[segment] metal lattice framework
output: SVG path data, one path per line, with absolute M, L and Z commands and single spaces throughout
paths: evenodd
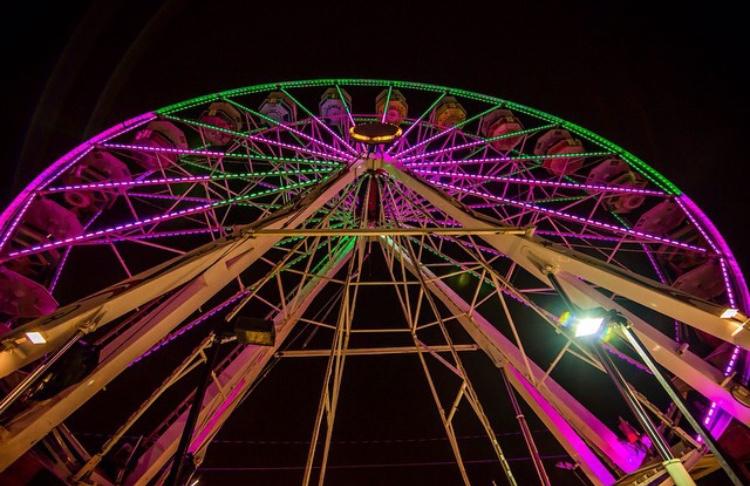
M 750 423 L 745 389 L 750 332 L 745 326 L 750 294 L 727 243 L 697 206 L 661 174 L 622 148 L 575 124 L 513 102 L 453 88 L 386 80 L 324 79 L 253 86 L 196 98 L 136 117 L 99 134 L 59 159 L 30 183 L 0 216 L 0 315 L 7 324 L 0 351 L 0 374 L 9 393 L 0 431 L 0 470 L 32 454 L 66 482 L 138 484 L 165 479 L 187 417 L 191 395 L 172 393 L 182 378 L 203 363 L 214 338 L 208 330 L 238 312 L 273 320 L 277 334 L 274 347 L 223 343 L 188 449 L 198 465 L 223 424 L 278 359 L 315 356 L 328 358 L 302 484 L 323 483 L 345 365 L 351 355 L 413 354 L 419 360 L 464 483 L 470 484 L 453 420 L 458 409 L 469 409 L 483 427 L 507 482 L 516 483 L 501 442 L 461 359 L 462 353 L 480 349 L 492 360 L 505 382 L 540 483 L 550 480 L 520 406 L 530 408 L 590 482 L 598 484 L 661 482 L 654 450 L 617 427 L 609 411 L 593 410 L 560 367 L 573 365 L 583 376 L 604 374 L 600 358 L 560 323 L 562 289 L 578 307 L 614 309 L 629 319 L 634 331 L 715 437 L 726 436 L 733 423 L 742 432 Z M 608 356 L 627 371 L 631 387 L 694 478 L 715 471 L 718 467 L 676 409 L 645 384 L 654 380 L 626 342 L 614 336 L 604 345 Z M 160 360 L 166 354 L 171 367 L 157 370 L 157 387 L 132 391 L 137 404 L 102 443 L 84 443 L 64 423 L 87 403 L 106 403 L 99 393 L 104 387 Z M 23 387 L 33 374 L 50 372 L 43 363 L 61 349 L 73 353 L 83 343 L 96 349 L 96 361 L 80 376 L 56 388 L 53 381 Z M 386 289 L 404 319 L 396 326 L 373 328 L 359 324 L 358 296 Z M 149 434 L 131 448 L 131 460 L 115 470 L 108 462 L 130 429 L 167 401 L 172 412 L 159 416 Z M 371 121 L 401 126 L 402 136 L 378 146 L 352 140 L 350 128 Z M 398 335 L 404 346 L 350 346 L 355 336 L 374 340 L 385 334 Z M 449 398 L 435 382 L 435 366 L 448 368 L 456 380 Z M 369 260 L 379 262 L 377 276 L 366 276 L 362 266 Z M 298 346 L 303 341 L 323 344 L 316 348 Z M 612 406 L 628 415 L 626 404 Z

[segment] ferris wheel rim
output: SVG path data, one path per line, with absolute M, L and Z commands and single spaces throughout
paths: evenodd
M 697 218 L 698 228 L 707 233 L 717 245 L 731 270 L 741 298 L 738 308 L 750 309 L 750 290 L 743 272 L 731 248 L 713 222 L 697 204 L 660 172 L 626 149 L 582 126 L 536 108 L 502 98 L 464 89 L 435 84 L 411 81 L 364 78 L 313 78 L 304 80 L 281 81 L 251 85 L 219 91 L 176 102 L 131 118 L 105 129 L 77 146 L 60 157 L 31 180 L 8 204 L 0 215 L 0 251 L 18 222 L 14 216 L 33 200 L 34 193 L 82 157 L 98 143 L 106 141 L 160 116 L 228 97 L 264 92 L 276 89 L 336 86 L 366 86 L 405 88 L 464 97 L 472 100 L 505 105 L 510 108 L 543 120 L 557 124 L 583 138 L 609 149 L 614 154 L 620 157 L 668 194 L 677 197 Z

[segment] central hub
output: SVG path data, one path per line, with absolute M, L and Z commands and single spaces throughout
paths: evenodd
M 350 128 L 350 136 L 357 141 L 372 145 L 387 143 L 392 141 L 399 137 L 402 133 L 401 128 L 392 124 L 376 122 L 371 122 L 354 126 Z

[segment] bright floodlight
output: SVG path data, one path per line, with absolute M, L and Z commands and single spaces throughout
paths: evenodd
M 573 325 L 574 335 L 576 337 L 580 337 L 593 335 L 599 332 L 605 320 L 601 315 L 597 317 L 585 317 L 575 318 Z
M 47 342 L 43 335 L 39 332 L 26 332 L 25 335 L 26 337 L 31 343 L 36 344 L 44 344 Z
M 723 313 L 719 316 L 724 319 L 730 319 L 735 317 L 739 313 L 738 309 L 731 308 L 727 308 L 722 312 Z

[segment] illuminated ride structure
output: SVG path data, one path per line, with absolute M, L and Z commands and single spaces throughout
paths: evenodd
M 54 162 L 25 188 L 0 216 L 0 371 L 4 397 L 0 409 L 0 469 L 6 485 L 45 471 L 70 484 L 148 484 L 169 482 L 174 456 L 185 462 L 178 482 L 186 482 L 227 419 L 278 360 L 317 357 L 327 361 L 316 411 L 304 429 L 313 430 L 301 483 L 323 483 L 346 364 L 357 356 L 411 355 L 418 363 L 454 456 L 457 482 L 471 483 L 471 470 L 462 460 L 457 414 L 469 414 L 479 423 L 497 460 L 499 482 L 518 483 L 493 417 L 499 413 L 515 417 L 539 483 L 549 485 L 554 465 L 543 459 L 522 411 L 532 411 L 568 457 L 569 475 L 596 484 L 662 484 L 669 480 L 656 446 L 630 411 L 639 407 L 692 478 L 723 474 L 720 460 L 656 383 L 654 374 L 616 326 L 600 339 L 585 338 L 559 316 L 565 312 L 611 311 L 622 317 L 690 411 L 715 438 L 731 469 L 741 476 L 750 457 L 750 401 L 748 390 L 750 331 L 746 326 L 750 294 L 729 246 L 697 205 L 662 175 L 622 148 L 579 126 L 521 104 L 463 90 L 410 82 L 348 79 L 325 79 L 253 86 L 196 98 L 130 119 L 90 139 Z M 482 353 L 496 366 L 498 385 L 514 407 L 503 411 L 486 409 L 464 362 L 467 353 Z M 105 437 L 78 436 L 69 422 L 84 412 L 91 420 L 114 425 Z M 373 323 L 361 299 L 375 295 L 400 316 L 395 323 Z M 194 408 L 195 378 L 189 373 L 215 363 Z M 247 330 L 236 340 L 225 328 L 244 319 Z M 178 455 L 177 450 L 191 410 L 195 421 Z M 630 403 L 609 376 L 621 372 Z M 117 404 L 103 388 L 128 389 Z M 147 370 L 151 380 L 133 381 L 138 370 Z M 151 427 L 134 441 L 132 429 Z

